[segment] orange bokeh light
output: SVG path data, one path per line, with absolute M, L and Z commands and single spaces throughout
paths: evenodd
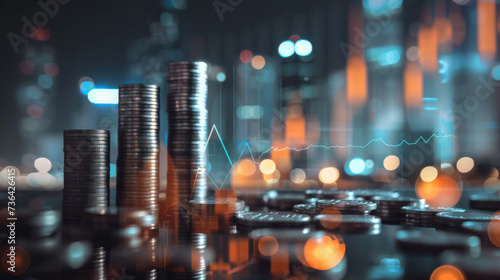
M 13 275 L 20 275 L 26 272 L 28 269 L 30 265 L 30 256 L 27 250 L 21 247 L 17 246 L 15 246 L 15 272 L 12 272 L 7 269 L 10 267 L 9 261 L 11 260 L 11 257 L 7 255 L 12 251 L 10 251 L 10 247 L 5 250 L 2 256 L 2 265 L 5 270 L 9 273 Z
M 259 240 L 258 244 L 258 248 L 260 253 L 265 256 L 271 256 L 275 255 L 278 251 L 279 247 L 279 244 L 276 238 L 272 236 L 264 236 Z
M 242 175 L 246 176 L 250 176 L 254 174 L 256 170 L 256 164 L 250 159 L 242 159 L 238 164 L 238 172 Z
M 435 269 L 430 278 L 430 280 L 465 280 L 465 278 L 461 270 L 453 266 L 449 265 L 444 265 Z
M 347 100 L 350 105 L 356 108 L 360 107 L 366 103 L 368 94 L 368 81 L 367 66 L 365 61 L 363 57 L 358 55 L 354 55 L 349 58 L 346 67 L 346 84 Z
M 302 264 L 318 270 L 328 270 L 333 268 L 341 262 L 345 254 L 346 248 L 345 244 L 343 240 L 339 235 L 329 234 L 329 235 L 318 237 L 314 237 L 308 240 L 305 245 L 304 250 L 305 263 Z
M 494 215 L 495 215 L 495 219 L 494 219 L 489 223 L 488 230 L 488 236 L 492 244 L 496 246 L 496 247 L 500 247 L 500 211 L 496 211 Z
M 462 188 L 457 181 L 453 178 L 449 176 L 445 175 L 438 175 L 436 179 L 430 182 L 426 182 L 421 180 L 417 181 L 416 186 L 416 193 L 418 197 L 422 199 L 426 199 L 427 204 L 432 207 L 452 207 L 456 205 L 460 199 L 462 194 Z
M 340 212 L 337 208 L 333 207 L 329 207 L 324 209 L 319 213 L 326 216 L 320 218 L 319 220 L 321 224 L 325 229 L 334 229 L 340 226 L 342 222 L 342 216 Z

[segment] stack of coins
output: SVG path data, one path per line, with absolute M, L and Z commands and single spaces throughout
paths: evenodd
M 404 206 L 416 206 L 425 205 L 425 201 L 419 201 L 418 199 L 409 197 L 394 197 L 377 196 L 373 197 L 373 201 L 377 203 L 377 208 L 373 214 L 380 217 L 383 223 L 392 224 L 401 224 L 401 220 L 402 216 L 401 208 Z
M 500 197 L 496 194 L 493 194 L 489 195 L 472 195 L 469 199 L 469 204 L 471 209 L 481 210 L 486 211 L 490 211 L 494 212 L 500 210 Z
M 189 217 L 190 219 L 191 231 L 199 233 L 222 233 L 230 231 L 234 226 L 236 216 L 245 212 L 245 202 L 234 198 L 215 198 L 217 199 L 193 200 L 189 202 L 190 213 Z
M 207 94 L 207 64 L 203 62 L 175 62 L 167 65 L 167 81 L 168 85 L 167 108 L 169 122 L 168 129 L 168 160 L 166 204 L 168 207 L 162 215 L 166 218 L 171 228 L 175 229 L 179 237 L 187 236 L 188 226 L 184 219 L 188 215 L 183 208 L 187 208 L 190 200 L 204 200 L 207 195 L 207 183 L 205 149 L 207 138 L 207 110 L 206 106 Z
M 318 215 L 314 218 L 314 222 L 317 228 L 325 230 L 331 230 L 336 231 L 340 233 L 355 234 L 365 234 L 374 235 L 380 233 L 381 221 L 379 217 L 368 215 L 327 215 Z
M 307 227 L 311 223 L 311 219 L 308 215 L 298 214 L 291 212 L 247 212 L 236 216 L 236 224 L 239 231 L 245 232 L 250 231 L 254 229 L 261 228 L 303 228 Z
M 498 217 L 491 213 L 476 211 L 466 211 L 464 212 L 445 212 L 437 213 L 435 217 L 435 223 L 436 229 L 446 230 L 453 231 L 457 231 L 461 229 L 464 222 L 471 221 L 484 222 L 488 222 Z
M 101 130 L 64 130 L 64 183 L 62 207 L 63 225 L 73 225 L 82 223 L 85 209 L 89 207 L 109 206 L 110 163 L 109 159 L 110 153 L 110 135 L 109 131 Z
M 373 210 L 377 209 L 377 204 L 371 201 L 351 200 L 343 200 L 325 199 L 321 199 L 316 202 L 316 207 L 318 211 L 322 214 L 344 214 L 365 215 L 369 214 Z
M 316 207 L 315 204 L 298 204 L 293 206 L 293 212 L 300 214 L 308 215 L 312 218 L 313 218 L 317 215 L 321 213 L 320 212 Z
M 119 86 L 119 115 L 117 171 L 117 206 L 121 207 L 145 210 L 156 216 L 159 211 L 158 195 L 159 187 L 159 87 L 155 85 L 128 84 Z
M 355 200 L 354 191 L 348 190 L 323 189 L 308 189 L 310 190 L 306 190 L 305 194 L 307 198 L 329 199 L 334 199 L 341 200 L 339 199 L 350 200 Z
M 416 206 L 405 206 L 401 208 L 402 216 L 402 224 L 411 226 L 424 227 L 434 227 L 435 225 L 434 218 L 437 213 L 446 212 L 465 212 L 465 209 L 457 208 L 440 207 Z

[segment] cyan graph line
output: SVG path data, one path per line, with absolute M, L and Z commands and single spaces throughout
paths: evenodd
M 434 138 L 453 138 L 455 135 L 440 135 L 432 134 L 429 138 L 425 139 L 422 135 L 416 141 L 412 142 L 408 142 L 407 140 L 403 140 L 398 144 L 390 144 L 386 142 L 381 138 L 371 139 L 367 144 L 363 145 L 333 145 L 329 146 L 321 145 L 316 145 L 312 144 L 304 148 L 300 148 L 288 147 L 280 148 L 271 146 L 270 148 L 265 151 L 261 153 L 257 159 L 260 160 L 263 156 L 271 151 L 281 151 L 285 150 L 298 151 L 304 151 L 313 148 L 332 149 L 359 148 L 363 149 L 374 143 L 379 142 L 385 146 L 394 148 L 399 147 L 406 145 L 410 146 L 415 145 L 422 141 L 426 144 Z M 196 179 L 200 172 L 205 173 L 215 186 L 220 190 L 224 185 L 228 179 L 235 162 L 239 161 L 247 148 L 251 156 L 253 162 L 257 164 L 259 163 L 255 158 L 251 149 L 247 141 L 245 144 L 239 156 L 236 161 L 232 161 L 227 150 L 225 145 L 215 124 L 212 127 L 203 151 L 205 153 L 208 145 L 212 137 L 214 130 L 218 138 L 231 166 L 225 178 L 220 186 L 216 183 L 214 179 L 205 171 L 198 170 L 196 175 Z M 194 185 L 197 184 L 195 180 Z

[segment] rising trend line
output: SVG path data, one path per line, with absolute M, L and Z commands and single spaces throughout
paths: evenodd
M 239 161 L 243 156 L 244 153 L 247 148 L 254 163 L 258 164 L 261 158 L 266 154 L 272 151 L 277 151 L 277 152 L 285 150 L 298 151 L 304 151 L 312 148 L 331 149 L 359 148 L 363 149 L 374 143 L 380 143 L 388 147 L 396 148 L 405 145 L 411 146 L 423 142 L 426 144 L 434 138 L 453 138 L 455 135 L 439 135 L 433 134 L 426 140 L 422 135 L 415 142 L 408 142 L 407 140 L 403 140 L 398 144 L 390 144 L 381 138 L 372 139 L 366 145 L 333 145 L 329 146 L 312 144 L 303 148 L 285 147 L 281 148 L 272 146 L 268 149 L 260 154 L 256 160 L 248 143 L 246 142 L 241 152 L 235 161 L 231 160 L 226 147 L 215 124 L 212 127 L 204 148 L 203 153 L 205 153 L 213 133 L 215 132 L 231 166 L 225 178 L 219 187 L 215 181 L 206 171 L 198 170 L 194 180 L 193 187 L 196 185 L 196 180 L 200 172 L 205 173 L 215 186 L 220 190 L 224 185 L 228 179 L 235 162 Z

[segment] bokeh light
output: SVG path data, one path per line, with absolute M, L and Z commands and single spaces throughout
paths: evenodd
M 493 220 L 491 220 L 488 226 L 488 230 L 487 231 L 489 239 L 493 245 L 497 246 L 495 247 L 500 247 L 500 211 L 498 211 L 494 213 L 495 217 Z
M 260 253 L 265 256 L 271 256 L 275 255 L 278 251 L 279 247 L 279 244 L 276 238 L 272 236 L 264 236 L 259 240 L 258 244 L 258 248 Z
M 340 226 L 342 222 L 342 215 L 340 211 L 337 208 L 333 207 L 328 207 L 324 209 L 323 209 L 320 214 L 323 215 L 319 217 L 320 224 L 326 229 L 334 229 Z
M 5 250 L 2 256 L 2 265 L 5 270 L 10 272 L 8 273 L 14 275 L 20 275 L 26 272 L 28 269 L 30 265 L 31 261 L 30 255 L 27 250 L 22 247 L 18 246 L 15 246 L 15 257 L 13 261 L 15 262 L 15 272 L 10 271 L 8 269 L 10 266 L 9 262 L 11 259 L 11 257 L 7 255 L 10 253 L 10 247 L 9 250 Z
M 262 69 L 265 65 L 265 58 L 263 56 L 259 55 L 258 55 L 254 57 L 253 56 L 252 62 L 251 60 L 252 66 L 256 69 Z
M 263 174 L 263 177 L 266 182 L 266 183 L 271 184 L 275 184 L 279 183 L 279 182 L 281 178 L 281 173 L 280 171 L 276 169 L 272 174 Z
M 420 57 L 420 48 L 417 46 L 411 46 L 413 47 L 409 47 L 406 52 L 406 56 L 409 61 L 417 61 Z
M 472 158 L 468 157 L 461 157 L 457 162 L 456 166 L 459 172 L 460 171 L 462 173 L 466 173 L 470 172 L 473 168 L 474 166 L 474 162 Z
M 340 174 L 338 169 L 334 167 L 328 167 L 321 169 L 319 173 L 319 179 L 322 183 L 326 184 L 330 184 L 336 182 L 339 178 Z
M 43 74 L 38 77 L 37 82 L 40 87 L 44 89 L 50 89 L 53 85 L 53 78 L 48 75 Z
M 430 182 L 436 179 L 438 175 L 438 171 L 435 167 L 431 166 L 427 166 L 422 169 L 420 173 L 420 178 L 425 182 Z
M 312 45 L 308 40 L 302 39 L 300 40 L 298 40 L 295 44 L 295 53 L 300 56 L 307 56 L 311 54 L 313 49 Z
M 245 63 L 250 63 L 252 61 L 253 55 L 251 51 L 247 50 L 243 50 L 240 54 L 240 60 L 241 62 L 247 64 Z
M 58 66 L 54 63 L 46 63 L 44 67 L 44 72 L 48 75 L 52 77 L 54 77 L 58 75 L 59 74 L 59 70 Z
M 289 57 L 293 55 L 295 50 L 294 51 L 295 46 L 293 41 L 288 40 L 281 43 L 278 49 L 279 55 L 284 58 L 285 58 Z
M 36 159 L 34 163 L 35 168 L 40 172 L 49 172 L 52 167 L 52 164 L 50 160 L 46 158 L 42 157 L 37 159 Z
M 276 169 L 276 165 L 274 161 L 270 159 L 265 159 L 260 163 L 259 168 L 262 173 L 268 175 L 270 175 L 274 173 Z
M 306 243 L 304 247 L 305 265 L 318 270 L 328 270 L 333 268 L 341 262 L 345 254 L 346 248 L 345 244 L 343 240 L 339 235 L 330 234 L 323 236 L 310 238 Z
M 24 74 L 26 75 L 30 75 L 34 73 L 35 68 L 32 62 L 28 61 L 29 60 L 24 60 L 20 63 L 19 67 L 20 71 Z
M 36 104 L 31 104 L 33 105 L 29 105 L 27 109 L 27 112 L 30 117 L 34 119 L 39 119 L 43 116 L 44 112 L 43 108 L 40 105 Z
M 237 168 L 239 173 L 244 176 L 250 176 L 254 174 L 256 170 L 256 164 L 250 159 L 243 159 L 238 163 L 238 167 Z
M 451 265 L 444 265 L 435 269 L 431 275 L 430 280 L 465 280 L 465 278 L 461 270 Z
M 354 158 L 350 161 L 349 166 L 349 168 L 352 173 L 355 174 L 361 174 L 365 169 L 365 163 L 363 159 L 361 158 Z
M 87 95 L 90 91 L 92 89 L 95 87 L 95 84 L 92 78 L 86 76 L 81 78 L 80 78 L 78 83 L 80 91 L 82 94 Z
M 463 190 L 461 186 L 457 180 L 450 176 L 446 175 L 438 175 L 436 179 L 430 182 L 426 182 L 422 180 L 416 181 L 416 193 L 418 197 L 422 199 L 426 199 L 427 204 L 432 207 L 452 207 L 456 205 L 459 201 L 462 195 Z
M 400 163 L 400 161 L 398 157 L 394 155 L 390 155 L 386 157 L 383 162 L 383 165 L 386 170 L 391 171 L 395 170 L 399 167 Z
M 226 74 L 222 72 L 219 72 L 216 76 L 217 81 L 222 83 L 223 82 L 226 80 Z
M 297 169 L 293 169 L 290 173 L 290 179 L 293 183 L 298 184 L 299 184 L 303 183 L 306 179 L 306 174 L 304 170 L 299 168 L 295 168 Z

